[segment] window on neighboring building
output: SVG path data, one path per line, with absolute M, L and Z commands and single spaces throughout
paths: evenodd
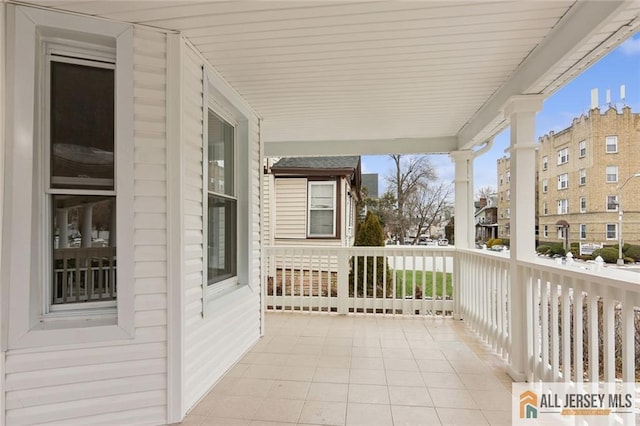
M 579 172 L 579 185 L 585 185 L 587 181 L 586 169 L 580 169 Z
M 503 185 L 503 176 L 502 173 L 499 177 L 499 185 Z
M 510 218 L 510 208 L 507 208 L 505 214 L 506 218 Z
M 548 156 L 543 156 L 542 159 L 542 168 L 543 170 L 547 170 L 548 168 Z
M 587 238 L 587 229 L 586 224 L 580 224 L 580 240 L 581 238 L 583 240 Z
M 312 181 L 308 183 L 308 235 L 314 237 L 335 237 L 336 233 L 335 223 L 336 221 L 336 181 Z
M 543 228 L 543 237 L 548 238 L 548 225 L 544 225 Z
M 605 136 L 606 153 L 617 153 L 618 151 L 618 139 L 616 135 L 611 135 L 613 136 Z
M 543 215 L 547 215 L 548 213 L 548 206 L 546 202 L 543 202 Z
M 506 182 L 509 183 L 510 183 L 510 170 L 506 171 Z
M 564 189 L 568 188 L 568 174 L 566 173 L 558 176 L 557 181 L 558 179 L 558 184 L 557 186 L 558 190 Z
M 587 201 L 586 197 L 582 196 L 579 200 L 580 202 L 580 211 L 581 213 L 585 213 L 587 210 Z
M 510 189 L 507 189 L 506 192 L 506 197 L 507 201 L 510 201 Z
M 548 179 L 543 179 L 542 182 L 542 191 L 543 193 L 547 193 L 548 191 Z
M 568 148 L 563 148 L 557 152 L 557 164 L 559 165 L 567 163 L 569 160 L 569 155 Z
M 586 140 L 584 140 L 579 142 L 579 158 L 584 158 L 586 155 L 586 149 L 587 151 L 586 144 Z
M 606 224 L 606 239 L 609 240 L 616 240 L 617 238 L 617 224 L 613 223 L 608 223 L 610 224 Z
M 238 202 L 236 187 L 236 177 L 235 130 L 234 126 L 209 109 L 208 113 L 206 150 L 207 164 L 205 176 L 207 197 L 206 215 L 207 225 L 206 244 L 207 284 L 211 285 L 229 280 L 237 281 L 237 254 L 238 222 L 237 218 Z
M 609 183 L 614 183 L 618 181 L 618 166 L 607 166 L 606 169 L 606 182 Z
M 557 214 L 567 214 L 568 212 L 568 200 L 566 199 L 562 199 L 557 201 Z
M 618 209 L 618 199 L 617 195 L 608 195 L 606 201 L 606 210 L 609 211 L 617 211 Z

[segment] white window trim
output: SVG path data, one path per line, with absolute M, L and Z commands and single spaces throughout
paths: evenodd
M 618 166 L 606 166 L 605 169 L 605 182 L 608 183 L 617 183 L 619 179 L 619 170 Z M 615 180 L 609 180 L 608 178 L 609 174 L 607 169 L 610 167 L 615 167 Z
M 580 211 L 581 213 L 585 213 L 587 210 L 586 201 L 586 197 L 583 196 L 579 198 L 579 205 Z M 584 208 L 582 202 L 584 199 Z
M 580 224 L 579 227 L 579 239 L 584 240 L 587 238 L 587 229 L 586 224 Z M 583 229 L 584 231 L 584 236 L 583 233 Z
M 543 179 L 542 184 L 542 193 L 545 193 L 545 195 L 548 191 L 548 179 Z
M 563 190 L 568 189 L 569 183 L 569 178 L 568 173 L 566 173 L 558 175 L 557 182 L 557 189 L 559 190 Z
M 8 347 L 17 348 L 99 341 L 129 338 L 134 336 L 134 281 L 133 218 L 133 27 L 127 24 L 78 16 L 21 6 L 7 5 L 7 16 L 13 29 L 9 32 L 8 51 L 13 60 L 7 71 L 7 86 L 13 89 L 8 93 L 7 130 L 10 136 L 8 142 L 6 199 L 8 207 L 4 216 L 4 230 L 20 229 L 20 232 L 5 232 L 3 247 L 7 262 L 3 272 L 2 280 L 9 283 L 12 301 L 8 308 L 11 319 L 8 332 Z M 40 121 L 36 100 L 36 57 L 40 54 L 38 32 L 41 28 L 48 35 L 93 42 L 109 40 L 116 48 L 116 161 L 117 174 L 115 184 L 117 196 L 116 219 L 117 223 L 118 259 L 117 277 L 118 285 L 117 313 L 110 310 L 95 312 L 80 309 L 65 313 L 50 321 L 42 321 L 44 297 L 43 283 L 49 283 L 47 264 L 49 245 L 44 243 L 43 221 L 48 220 L 44 215 L 43 197 L 24 197 L 24 191 L 37 191 L 40 185 L 33 179 L 33 168 L 42 165 L 33 163 L 38 149 L 38 127 L 33 124 Z
M 335 238 L 337 234 L 337 220 L 336 222 L 338 205 L 337 198 L 337 182 L 334 180 L 321 180 L 317 181 L 308 181 L 307 186 L 307 238 Z M 311 208 L 311 187 L 315 185 L 332 185 L 333 211 L 332 221 L 333 227 L 333 234 L 311 234 L 311 222 L 310 218 Z
M 608 212 L 614 212 L 618 211 L 618 205 L 619 207 L 618 200 L 618 196 L 616 195 L 607 195 L 605 199 L 605 210 Z M 609 197 L 615 197 L 615 208 L 611 209 L 609 207 Z
M 617 223 L 609 223 L 605 224 L 605 236 L 606 240 L 617 240 L 618 238 L 618 228 Z M 608 235 L 608 229 L 610 225 L 614 226 L 615 230 L 615 236 L 610 238 Z
M 203 277 L 202 281 L 203 301 L 203 316 L 207 317 L 218 310 L 219 306 L 226 305 L 252 291 L 255 284 L 250 282 L 250 267 L 253 255 L 251 250 L 250 231 L 252 225 L 251 218 L 251 162 L 249 132 L 249 113 L 242 107 L 233 102 L 225 82 L 212 70 L 205 66 L 203 70 L 203 102 L 202 106 L 203 120 L 203 137 L 202 141 L 203 151 L 203 186 L 202 190 L 203 202 Z M 208 146 L 206 138 L 208 133 L 208 113 L 210 109 L 222 118 L 234 126 L 235 148 L 235 184 L 237 199 L 237 257 L 236 276 L 208 286 L 207 273 L 207 239 L 208 187 L 207 183 L 208 175 L 207 165 L 208 153 Z
M 542 159 L 542 167 L 543 171 L 546 171 L 548 168 L 548 156 L 543 156 Z
M 618 145 L 619 141 L 617 135 L 609 135 L 605 136 L 605 153 L 608 154 L 614 154 L 618 153 L 619 149 Z M 609 151 L 608 148 L 609 144 L 608 143 L 609 138 L 615 138 L 615 151 Z
M 580 141 L 578 145 L 578 158 L 582 158 L 586 157 L 587 153 L 586 139 L 582 141 Z M 584 154 L 582 153 L 583 149 L 582 146 L 584 146 Z

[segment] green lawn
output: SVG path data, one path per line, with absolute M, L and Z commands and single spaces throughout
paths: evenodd
M 423 271 L 401 270 L 396 270 L 396 297 L 401 298 L 403 294 L 402 289 L 403 283 L 405 283 L 405 292 L 404 294 L 408 296 L 413 294 L 413 290 L 414 274 L 415 276 L 415 287 L 422 289 L 423 287 Z M 452 274 L 450 273 L 443 274 L 442 272 L 435 272 L 436 296 L 438 297 L 442 296 L 443 282 L 446 279 L 446 296 L 452 296 Z M 424 273 L 424 297 L 432 297 L 434 272 L 428 271 Z

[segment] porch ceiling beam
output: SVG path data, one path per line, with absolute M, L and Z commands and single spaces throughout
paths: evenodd
M 456 136 L 443 136 L 445 137 L 419 138 L 377 139 L 349 140 L 289 141 L 264 141 L 264 148 L 265 156 L 275 157 L 296 156 L 320 156 L 343 155 L 375 155 L 398 154 L 424 154 L 447 153 L 457 150 L 458 140 Z
M 582 45 L 598 32 L 605 23 L 623 7 L 624 1 L 614 0 L 612 1 L 585 1 L 577 2 L 560 22 L 558 26 L 542 43 L 535 48 L 519 66 L 510 79 L 503 84 L 463 127 L 458 134 L 458 143 L 459 149 L 468 149 L 472 147 L 506 126 L 506 121 L 501 110 L 508 99 L 515 95 L 539 93 L 535 86 L 551 73 L 557 71 L 556 67 L 569 57 L 576 49 Z M 552 91 L 544 88 L 542 92 L 549 95 Z

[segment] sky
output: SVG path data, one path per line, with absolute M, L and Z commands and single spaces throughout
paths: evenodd
M 625 104 L 631 107 L 632 112 L 640 112 L 640 33 L 637 33 L 545 100 L 542 109 L 536 116 L 536 139 L 552 131 L 557 132 L 570 126 L 573 118 L 589 112 L 592 89 L 597 88 L 600 108 L 603 112 L 607 106 L 605 94 L 608 89 L 611 94 L 611 103 L 621 107 L 620 86 L 625 85 L 626 96 Z M 475 190 L 489 186 L 497 189 L 497 159 L 505 155 L 505 150 L 509 144 L 509 127 L 495 137 L 493 147 L 486 153 L 475 159 L 474 166 L 474 184 Z M 385 177 L 393 171 L 393 163 L 388 156 L 362 156 L 362 173 L 379 173 L 379 194 L 383 193 L 387 185 Z M 440 180 L 451 182 L 454 178 L 454 166 L 448 155 L 430 155 L 431 161 L 436 168 Z

